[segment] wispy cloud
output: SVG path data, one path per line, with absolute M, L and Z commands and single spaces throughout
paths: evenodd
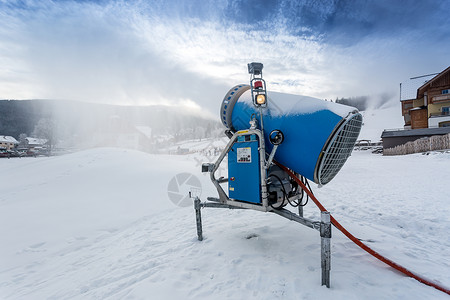
M 449 31 L 450 25 L 443 29 L 434 22 L 412 22 L 413 12 L 426 8 L 409 5 L 402 13 L 402 7 L 378 1 L 368 1 L 366 6 L 355 4 L 362 12 L 353 11 L 348 1 L 333 1 L 329 2 L 305 1 L 299 4 L 295 1 L 272 2 L 267 6 L 241 1 L 180 1 L 175 4 L 170 1 L 155 1 L 150 5 L 145 1 L 128 2 L 124 1 L 67 1 L 55 2 L 46 0 L 18 2 L 0 1 L 0 98 L 60 98 L 119 104 L 157 104 L 197 106 L 215 112 L 228 88 L 237 83 L 247 82 L 246 63 L 259 60 L 265 64 L 264 74 L 270 89 L 325 98 L 374 94 L 386 92 L 395 93 L 399 82 L 408 76 L 439 71 L 449 65 L 445 50 L 449 45 L 448 39 L 439 40 L 442 47 L 429 47 L 429 42 L 436 42 Z M 434 1 L 426 1 L 429 16 L 444 22 Z M 384 23 L 379 19 L 386 16 Z

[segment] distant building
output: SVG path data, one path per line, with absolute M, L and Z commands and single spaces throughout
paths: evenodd
M 431 74 L 433 75 L 428 75 L 412 78 L 407 81 L 400 83 L 400 98 L 402 109 L 402 115 L 404 118 L 404 129 L 411 129 L 411 118 L 410 111 L 414 106 L 413 104 L 417 97 L 417 89 L 434 77 L 437 74 Z
M 42 148 L 47 144 L 47 140 L 46 139 L 34 138 L 29 137 L 25 138 L 25 140 L 26 145 L 24 146 L 29 149 Z
M 0 149 L 5 150 L 11 150 L 16 147 L 19 143 L 14 137 L 10 136 L 1 136 L 0 134 Z
M 412 141 L 433 136 L 441 136 L 450 133 L 450 66 L 440 73 L 412 78 L 406 82 L 400 84 L 400 99 L 402 106 L 402 113 L 405 123 L 404 130 L 386 130 L 382 133 L 383 149 L 389 149 L 406 143 Z
M 433 77 L 429 76 L 424 76 L 417 78 L 413 78 L 409 81 L 401 84 L 401 93 L 402 112 L 405 122 L 405 129 L 416 129 L 427 128 L 446 127 L 450 126 L 450 66 L 448 68 Z M 415 87 L 415 94 L 412 93 Z M 417 83 L 421 83 L 419 87 Z
M 450 127 L 450 66 L 448 68 L 420 87 L 417 92 L 417 106 L 424 106 L 427 108 L 427 112 L 426 116 L 428 120 L 427 124 L 429 128 L 436 127 Z

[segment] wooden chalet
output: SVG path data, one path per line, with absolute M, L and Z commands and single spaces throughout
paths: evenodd
M 401 99 L 402 105 L 402 114 L 405 120 L 405 129 L 410 129 L 433 128 L 450 126 L 450 66 L 448 68 L 427 81 L 418 88 L 414 100 L 411 96 L 410 99 Z
M 400 99 L 402 106 L 402 114 L 405 121 L 404 130 L 386 130 L 382 133 L 383 149 L 388 149 L 405 143 L 411 141 L 432 136 L 446 135 L 450 133 L 450 66 L 443 71 L 437 74 L 424 76 L 413 78 L 405 86 L 410 88 L 403 88 L 401 83 Z

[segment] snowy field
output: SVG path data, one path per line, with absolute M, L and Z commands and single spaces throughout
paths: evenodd
M 199 154 L 180 156 L 151 155 L 130 150 L 102 148 L 55 157 L 0 159 L 0 299 L 327 299 L 448 299 L 448 295 L 400 274 L 370 256 L 333 228 L 331 289 L 320 286 L 320 238 L 318 232 L 273 214 L 241 210 L 203 209 L 204 241 L 197 242 L 193 207 L 178 207 L 168 199 L 167 184 L 177 173 L 190 172 L 201 180 L 203 199 L 216 194 L 207 176 L 200 173 L 199 160 L 207 160 Z M 450 287 L 450 217 L 448 184 L 450 180 L 450 153 L 417 154 L 399 157 L 385 157 L 367 152 L 355 152 L 333 182 L 320 189 L 313 187 L 317 197 L 333 215 L 351 232 L 382 254 L 415 272 L 446 286 Z M 305 217 L 320 219 L 318 210 L 311 201 L 305 208 Z

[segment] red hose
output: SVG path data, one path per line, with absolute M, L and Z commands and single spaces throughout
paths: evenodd
M 435 288 L 441 291 L 450 295 L 450 290 L 426 279 L 401 266 L 380 254 L 363 243 L 344 228 L 334 217 L 330 215 L 331 223 L 345 235 L 357 245 L 376 258 L 397 270 L 408 276 L 417 280 L 422 283 Z M 280 167 L 287 172 L 290 177 L 295 180 L 314 202 L 321 211 L 327 211 L 324 207 L 317 199 L 314 195 L 296 175 L 290 170 L 284 166 L 278 163 L 275 163 Z

